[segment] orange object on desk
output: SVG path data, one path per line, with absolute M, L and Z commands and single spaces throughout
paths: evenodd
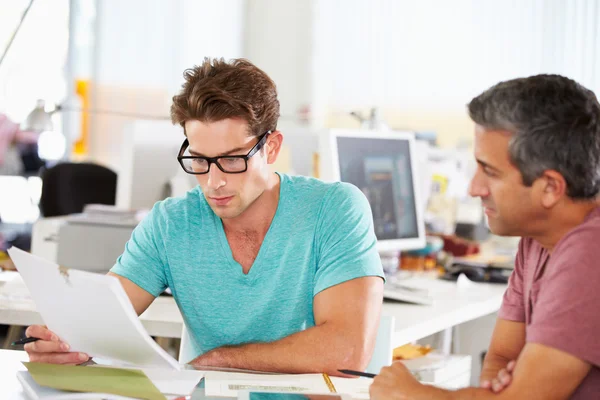
M 480 251 L 480 247 L 479 243 L 461 238 L 454 235 L 442 235 L 441 237 L 444 241 L 444 245 L 443 250 L 457 257 L 463 257 L 469 255 L 478 254 Z
M 416 255 L 402 254 L 400 264 L 401 269 L 405 270 L 416 271 L 427 271 L 437 268 L 437 263 L 435 254 L 426 256 L 422 255 Z

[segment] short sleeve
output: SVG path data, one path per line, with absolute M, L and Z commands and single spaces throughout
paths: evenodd
M 504 295 L 503 301 L 499 313 L 499 318 L 516 322 L 525 322 L 526 318 L 524 302 L 524 267 L 525 269 L 524 255 L 526 247 L 525 239 L 521 239 L 515 261 L 515 267 L 509 279 L 508 287 Z
M 162 203 L 157 203 L 150 212 L 138 225 L 134 230 L 130 239 L 126 244 L 124 252 L 117 260 L 111 271 L 112 272 L 128 279 L 154 296 L 160 295 L 167 288 L 167 281 L 165 271 L 165 252 L 160 250 L 162 245 L 161 230 L 161 224 L 163 209 Z
M 352 279 L 368 276 L 376 276 L 384 278 L 383 270 L 377 247 L 377 240 L 374 232 L 372 214 L 369 203 L 363 193 L 355 186 L 345 183 L 336 183 L 326 194 L 320 213 L 320 219 L 317 226 L 316 239 L 316 245 L 318 259 L 313 296 L 326 289 Z
M 597 337 L 600 330 L 600 291 L 598 287 L 600 280 L 600 248 L 597 244 L 597 230 L 587 229 L 571 235 L 561 242 L 555 249 L 546 268 L 546 272 L 539 287 L 532 290 L 533 313 L 526 341 L 541 344 L 564 351 L 597 367 L 600 367 L 600 348 L 597 344 Z

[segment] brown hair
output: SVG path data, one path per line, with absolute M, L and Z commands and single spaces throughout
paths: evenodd
M 179 124 L 185 128 L 185 122 L 189 120 L 199 120 L 203 122 L 214 122 L 229 118 L 239 118 L 244 120 L 248 123 L 250 135 L 256 136 L 270 130 L 275 131 L 280 113 L 280 106 L 277 96 L 276 86 L 267 74 L 247 60 L 243 59 L 235 59 L 228 63 L 223 58 L 215 59 L 205 58 L 202 64 L 186 70 L 184 74 L 185 80 L 181 92 L 173 97 L 173 103 L 171 107 L 171 119 L 174 124 Z

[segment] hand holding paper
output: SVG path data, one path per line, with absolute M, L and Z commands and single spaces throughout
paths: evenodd
M 45 327 L 38 325 L 32 325 L 26 329 L 26 336 L 30 339 L 34 339 L 35 341 L 24 344 L 24 347 L 28 354 L 31 362 L 40 362 L 56 364 L 65 364 L 70 365 L 80 364 L 89 360 L 90 356 L 84 353 L 78 352 L 71 352 L 68 344 L 59 340 L 58 336 Z M 35 340 L 37 337 L 39 340 Z
M 9 253 L 29 290 L 38 310 L 51 332 L 37 327 L 31 336 L 45 335 L 45 339 L 54 332 L 62 342 L 68 343 L 71 351 L 115 361 L 132 366 L 157 367 L 179 369 L 179 365 L 174 359 L 155 343 L 145 330 L 118 279 L 114 277 L 63 268 L 55 264 L 34 256 L 15 248 L 10 248 Z M 36 347 L 56 348 L 57 342 L 45 340 L 26 345 Z

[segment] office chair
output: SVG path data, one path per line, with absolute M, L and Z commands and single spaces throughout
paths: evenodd
M 97 204 L 114 205 L 116 200 L 117 174 L 108 168 L 92 163 L 61 163 L 42 171 L 42 189 L 40 201 L 40 209 L 43 217 L 49 217 L 65 215 L 82 212 L 85 205 L 90 204 Z

